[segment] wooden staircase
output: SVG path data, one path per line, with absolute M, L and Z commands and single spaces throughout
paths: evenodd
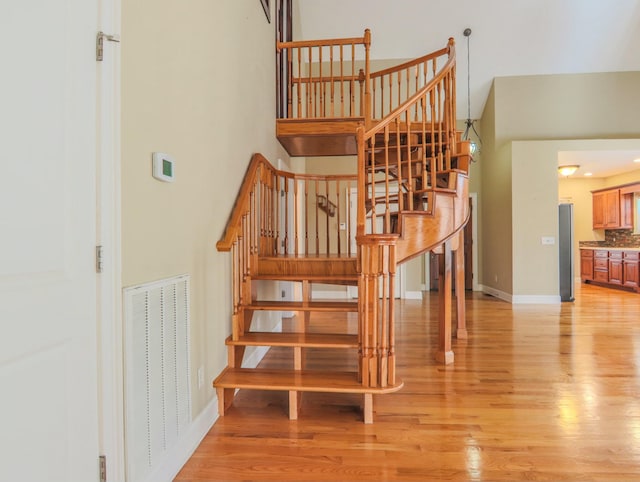
M 455 129 L 455 54 L 452 40 L 441 50 L 381 72 L 369 72 L 369 31 L 362 38 L 278 43 L 279 52 L 286 54 L 287 64 L 279 92 L 288 92 L 278 103 L 288 106 L 277 121 L 277 137 L 292 156 L 357 155 L 357 171 L 351 175 L 308 175 L 277 171 L 260 153 L 253 156 L 218 250 L 232 252 L 233 314 L 231 336 L 227 339 L 228 367 L 214 380 L 221 417 L 232 403 L 236 389 L 279 390 L 289 392 L 289 419 L 297 419 L 302 392 L 361 393 L 364 423 L 373 423 L 373 396 L 398 391 L 404 383 L 396 376 L 395 327 L 395 277 L 398 264 L 431 250 L 444 253 L 440 279 L 441 306 L 439 343 L 436 359 L 451 364 L 451 251 L 456 251 L 458 337 L 465 337 L 463 267 L 461 255 L 462 230 L 469 216 L 468 197 L 469 146 Z M 242 368 L 246 347 L 287 347 L 292 355 L 287 369 Z M 264 311 L 297 311 L 293 330 L 276 334 L 251 330 L 255 312 Z M 259 299 L 255 283 L 287 281 L 298 284 L 299 300 L 293 301 Z M 358 300 L 313 300 L 311 286 L 321 284 L 357 286 Z M 308 349 L 352 353 L 353 364 L 336 370 L 317 363 L 310 364 L 306 354 Z M 336 313 L 336 317 L 356 317 L 355 329 L 330 334 L 315 322 L 313 314 Z M 364 66 L 356 72 L 357 49 L 364 49 Z M 357 206 L 355 220 L 350 205 Z

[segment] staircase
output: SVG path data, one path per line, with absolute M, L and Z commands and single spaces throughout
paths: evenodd
M 456 251 L 457 337 L 465 337 L 463 284 L 462 230 L 468 219 L 468 174 L 471 158 L 469 146 L 455 129 L 455 52 L 452 38 L 443 49 L 383 71 L 369 72 L 370 32 L 359 38 L 277 43 L 279 54 L 286 59 L 279 77 L 279 115 L 276 132 L 279 140 L 292 156 L 357 155 L 357 171 L 349 175 L 312 175 L 277 171 L 260 153 L 253 156 L 223 237 L 217 244 L 218 251 L 231 251 L 233 298 L 232 335 L 227 339 L 228 367 L 214 380 L 221 417 L 232 403 L 236 389 L 279 390 L 289 393 L 289 419 L 297 419 L 303 392 L 348 393 L 361 394 L 364 423 L 373 423 L 373 396 L 401 390 L 403 384 L 396 374 L 395 327 L 395 274 L 399 264 L 429 251 L 443 252 L 440 281 L 440 333 L 436 358 L 443 363 L 452 363 L 451 336 L 451 251 Z M 245 349 L 252 346 L 287 347 L 292 355 L 286 370 L 242 368 Z M 297 311 L 294 328 L 280 334 L 252 331 L 253 314 L 259 311 Z M 291 302 L 258 299 L 256 282 L 290 281 L 298 285 L 299 300 Z M 312 299 L 312 285 L 357 285 L 358 301 L 321 301 Z M 329 333 L 317 319 L 322 312 L 357 317 L 355 329 Z M 347 365 L 336 370 L 308 356 L 311 352 L 326 351 L 327 357 L 346 352 Z

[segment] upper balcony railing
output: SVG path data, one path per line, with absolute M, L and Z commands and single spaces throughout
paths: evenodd
M 278 117 L 290 119 L 351 118 L 367 117 L 365 110 L 367 90 L 370 84 L 368 68 L 369 61 L 370 33 L 368 29 L 362 38 L 353 38 L 312 41 L 278 42 L 277 47 L 278 53 L 283 56 L 284 69 L 277 73 L 285 78 L 278 79 Z
M 363 37 L 306 41 L 277 42 L 277 50 L 282 59 L 283 69 L 278 71 L 278 119 L 298 119 L 363 118 L 367 130 L 374 123 L 383 119 L 432 82 L 446 66 L 453 53 L 453 41 L 444 48 L 415 59 L 381 70 L 372 72 L 370 66 L 371 33 L 367 28 Z M 416 105 L 413 118 L 419 118 L 420 112 Z

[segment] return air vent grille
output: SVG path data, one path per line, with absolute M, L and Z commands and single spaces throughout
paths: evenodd
M 178 443 L 179 439 L 186 431 L 191 421 L 189 309 L 189 275 L 177 277 L 124 289 L 125 319 L 125 423 L 127 470 L 127 480 L 146 481 L 163 459 L 163 455 Z

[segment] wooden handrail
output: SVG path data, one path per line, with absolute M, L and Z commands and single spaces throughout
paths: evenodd
M 375 78 L 394 73 L 423 63 L 449 53 L 451 48 L 448 46 L 446 47 L 434 52 L 432 52 L 423 56 L 382 70 L 371 72 L 371 78 Z
M 231 250 L 234 242 L 242 228 L 242 219 L 246 210 L 246 206 L 248 205 L 251 192 L 256 179 L 259 166 L 263 163 L 268 162 L 259 152 L 253 155 L 248 167 L 238 194 L 231 214 L 225 228 L 225 232 L 222 238 L 215 244 L 218 251 L 227 252 Z
M 361 37 L 316 40 L 300 41 L 278 42 L 276 44 L 277 51 L 287 48 L 301 48 L 310 47 L 333 46 L 357 44 L 365 44 L 366 40 L 366 33 L 369 29 L 365 29 L 365 36 Z

